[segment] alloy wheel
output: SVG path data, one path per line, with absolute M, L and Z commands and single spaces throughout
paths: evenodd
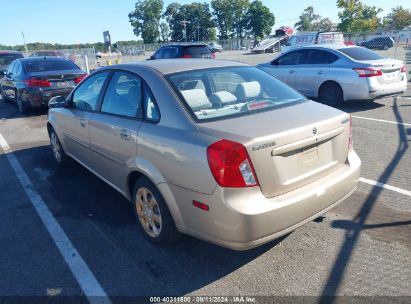
M 156 199 L 150 190 L 144 187 L 140 187 L 137 191 L 135 202 L 135 206 L 138 218 L 142 226 L 147 234 L 152 238 L 156 238 L 160 235 L 162 227 L 162 220 L 160 211 L 158 203 Z
M 53 154 L 57 162 L 61 162 L 61 149 L 60 144 L 56 135 L 53 131 L 51 134 L 51 143 Z

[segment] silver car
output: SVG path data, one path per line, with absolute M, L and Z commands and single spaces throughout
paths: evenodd
M 73 158 L 118 191 L 132 202 L 141 231 L 149 240 L 159 243 L 168 243 L 176 239 L 180 232 L 236 250 L 249 249 L 279 237 L 314 219 L 347 198 L 356 189 L 361 163 L 352 146 L 351 116 L 341 111 L 309 100 L 263 71 L 239 62 L 193 59 L 188 60 L 170 59 L 104 67 L 89 76 L 65 99 L 56 96 L 50 103 L 47 126 L 55 159 L 58 164 L 64 165 L 68 158 Z
M 269 63 L 256 66 L 297 90 L 306 96 L 313 98 L 318 98 L 322 102 L 332 106 L 336 106 L 347 100 L 373 100 L 380 97 L 403 93 L 407 87 L 406 66 L 402 61 L 383 57 L 382 55 L 362 47 L 339 45 L 315 46 L 304 47 L 284 53 Z

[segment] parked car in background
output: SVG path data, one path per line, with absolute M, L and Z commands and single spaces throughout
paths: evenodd
M 71 54 L 67 54 L 61 51 L 55 50 L 42 50 L 38 51 L 34 51 L 29 57 L 56 57 L 68 59 L 71 61 L 75 62 L 75 55 Z
M 297 92 L 263 71 L 239 62 L 216 60 L 191 59 L 184 61 L 171 59 L 145 61 L 139 63 L 107 66 L 88 76 L 67 98 L 56 97 L 51 100 L 47 126 L 54 158 L 61 166 L 71 156 L 131 201 L 140 230 L 150 241 L 162 244 L 172 242 L 181 232 L 236 250 L 249 249 L 279 237 L 314 219 L 347 198 L 355 189 L 359 178 L 361 161 L 353 149 L 351 121 L 347 113 L 306 99 Z
M 12 101 L 17 103 L 20 112 L 24 113 L 33 107 L 38 107 L 47 106 L 49 99 L 56 95 L 61 96 L 67 96 L 71 91 L 86 75 L 76 64 L 66 59 L 55 57 L 43 57 L 39 58 L 29 57 L 28 58 L 18 59 L 14 61 L 9 67 L 4 78 L 0 81 L 0 86 L 2 97 L 5 101 Z
M 386 58 L 375 52 L 361 47 L 340 45 L 321 46 L 303 47 L 286 53 L 279 56 L 271 62 L 256 66 L 263 70 L 309 97 L 317 98 L 324 103 L 332 106 L 336 106 L 347 100 L 372 100 L 384 96 L 398 94 L 404 92 L 407 87 L 406 67 L 403 61 Z
M 394 40 L 390 37 L 375 37 L 369 40 L 357 43 L 358 46 L 361 46 L 370 49 L 387 50 L 392 47 L 394 46 Z
M 300 47 L 304 46 L 320 44 L 344 44 L 344 40 L 343 33 L 339 32 L 300 32 L 296 34 L 291 36 L 290 36 L 286 43 L 280 47 L 283 53 L 289 50 Z
M 223 51 L 223 47 L 219 44 L 215 42 L 210 42 L 207 44 L 210 50 L 214 53 L 218 52 L 222 52 Z
M 4 74 L 7 70 L 10 64 L 15 60 L 24 57 L 22 53 L 21 52 L 13 51 L 0 51 L 0 79 L 4 77 Z
M 163 46 L 156 50 L 156 51 L 150 58 L 150 60 L 157 59 L 165 59 L 186 58 L 199 58 L 214 59 L 215 55 L 209 48 L 206 44 L 201 44 L 197 43 L 193 44 L 187 43 L 182 44 L 175 44 Z

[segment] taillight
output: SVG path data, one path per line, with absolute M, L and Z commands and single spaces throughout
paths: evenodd
M 400 72 L 401 73 L 405 73 L 406 71 L 406 66 L 405 65 L 401 67 Z
M 353 141 L 352 126 L 352 118 L 350 114 L 349 123 L 349 137 L 348 150 L 350 150 L 353 146 Z
M 49 87 L 51 86 L 51 82 L 47 80 L 35 79 L 29 79 L 24 81 L 24 83 L 30 87 Z
M 82 75 L 74 79 L 75 84 L 77 84 L 81 82 L 87 75 L 85 74 Z
M 353 68 L 354 71 L 358 73 L 359 77 L 371 77 L 384 75 L 383 74 L 381 70 L 382 69 L 369 68 Z
M 183 54 L 182 58 L 192 58 L 194 57 L 190 54 Z
M 255 172 L 248 154 L 245 148 L 242 144 L 228 140 L 223 139 L 214 143 L 207 148 L 207 158 L 211 172 L 218 184 L 223 187 L 240 188 L 258 186 L 258 181 Z

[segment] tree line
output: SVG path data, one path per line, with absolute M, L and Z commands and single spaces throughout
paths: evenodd
M 128 16 L 135 35 L 142 38 L 145 43 L 149 43 L 170 41 L 204 41 L 215 40 L 217 37 L 222 40 L 236 38 L 242 39 L 248 37 L 259 39 L 271 33 L 272 28 L 275 22 L 274 14 L 259 0 L 211 0 L 210 4 L 203 2 L 194 2 L 182 5 L 176 2 L 169 4 L 165 9 L 163 0 L 140 0 L 136 2 L 134 10 Z

